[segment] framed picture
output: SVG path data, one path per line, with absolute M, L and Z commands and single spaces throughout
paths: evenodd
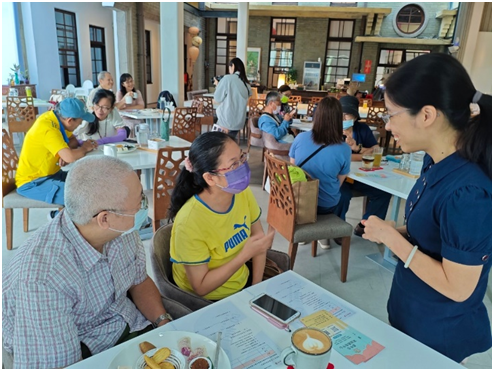
M 258 73 L 260 76 L 261 62 L 261 48 L 248 47 L 247 52 L 246 73 L 248 80 L 251 81 L 258 80 Z
M 319 84 L 321 72 L 321 62 L 315 62 L 305 61 L 304 64 L 303 85 L 312 89 L 313 90 L 319 90 Z

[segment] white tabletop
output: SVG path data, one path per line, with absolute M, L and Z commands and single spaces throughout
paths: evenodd
M 157 119 L 161 119 L 162 115 L 162 111 L 158 109 L 142 109 L 144 110 L 123 111 L 119 111 L 120 115 L 134 119 L 138 119 L 142 120 L 151 119 L 155 120 Z M 164 112 L 164 119 L 168 118 L 168 112 Z M 196 117 L 200 118 L 205 116 L 202 114 L 197 114 Z M 174 115 L 174 112 L 172 109 L 170 116 L 172 119 Z
M 388 162 L 388 164 L 382 164 L 383 170 L 379 170 L 367 172 L 358 169 L 362 166 L 362 162 L 351 162 L 351 170 L 348 177 L 373 187 L 384 191 L 400 198 L 406 199 L 417 180 L 391 171 L 399 165 L 393 162 Z
M 46 108 L 53 107 L 53 103 L 52 105 L 50 102 L 36 98 L 33 98 L 33 101 L 34 107 L 39 108 Z M 2 107 L 4 110 L 7 106 L 7 103 L 5 97 L 6 96 L 2 96 Z
M 250 309 L 249 302 L 253 297 L 262 293 L 266 293 L 300 311 L 302 318 L 322 309 L 326 309 L 360 332 L 384 346 L 381 352 L 366 362 L 359 365 L 354 364 L 333 349 L 330 359 L 336 369 L 353 368 L 384 369 L 424 368 L 431 369 L 462 369 L 461 365 L 442 355 L 313 283 L 294 272 L 289 271 L 240 292 L 236 294 L 170 323 L 153 331 L 165 337 L 167 331 L 185 331 L 194 332 L 215 340 L 217 331 L 223 331 L 222 347 L 229 356 L 233 368 L 244 368 L 248 365 L 252 368 L 287 368 L 282 363 L 279 356 L 282 350 L 290 345 L 290 333 L 273 326 L 263 318 Z M 145 334 L 134 339 L 68 367 L 76 369 L 94 369 L 107 368 L 115 356 L 127 347 L 132 346 L 138 347 L 139 343 L 146 340 L 149 335 Z M 302 327 L 302 323 L 297 319 L 290 325 L 292 329 Z
M 312 130 L 313 126 L 313 122 L 303 122 L 299 119 L 293 119 L 293 121 L 290 127 L 293 128 L 297 129 L 301 131 L 308 131 Z M 368 127 L 372 130 L 376 130 L 377 128 L 374 126 L 370 126 Z
M 135 151 L 130 153 L 119 153 L 117 157 L 122 160 L 130 164 L 134 170 L 141 170 L 152 169 L 156 167 L 157 153 L 139 149 Z M 191 142 L 175 136 L 170 136 L 168 147 L 191 147 Z M 88 156 L 103 155 L 103 144 L 97 148 L 99 149 L 90 152 L 85 155 Z M 65 171 L 69 171 L 73 164 L 69 164 L 61 169 Z M 123 142 L 119 143 L 114 144 L 122 144 L 127 145 L 130 143 Z

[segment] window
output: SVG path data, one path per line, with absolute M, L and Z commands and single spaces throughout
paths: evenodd
M 102 71 L 107 71 L 106 57 L 105 38 L 104 29 L 100 27 L 93 26 L 89 26 L 90 34 L 91 57 L 92 71 L 92 82 L 95 87 L 99 85 L 98 78 L 98 74 Z
M 152 84 L 152 74 L 151 53 L 151 37 L 150 32 L 149 30 L 145 30 L 145 54 L 146 72 L 146 76 L 147 84 Z
M 420 6 L 414 5 L 407 5 L 400 10 L 396 18 L 396 25 L 400 31 L 406 34 L 412 34 L 416 32 L 420 29 L 423 24 L 425 20 L 425 16 L 424 12 Z
M 77 40 L 77 33 L 75 13 L 55 9 L 57 35 L 57 39 L 59 52 L 60 70 L 62 86 L 64 89 L 68 84 L 72 84 L 75 86 L 81 86 L 79 59 Z
M 237 43 L 236 39 L 237 29 L 237 19 L 233 18 L 217 18 L 217 25 L 216 48 L 216 53 L 215 76 L 222 76 L 228 73 L 228 64 L 231 59 L 235 58 L 236 54 L 236 49 Z
M 358 6 L 358 2 L 330 2 L 330 6 L 333 7 L 356 7 Z
M 335 20 L 331 19 L 328 28 L 328 34 L 324 76 L 324 84 L 335 84 L 338 79 L 342 79 L 349 76 L 349 67 L 352 47 L 354 24 L 354 20 Z
M 293 65 L 294 46 L 295 42 L 296 24 L 296 18 L 272 18 L 271 25 L 271 31 L 268 76 L 268 88 L 277 88 L 278 78 L 280 74 L 285 74 Z
M 403 50 L 381 49 L 380 51 L 378 63 L 376 72 L 376 76 L 375 85 L 382 84 L 384 78 L 393 73 L 400 64 L 404 62 L 409 61 L 417 56 L 425 54 L 430 53 L 430 50 Z

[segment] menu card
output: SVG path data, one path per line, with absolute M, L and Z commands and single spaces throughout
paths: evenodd
M 299 320 L 306 326 L 318 328 L 322 330 L 331 337 L 333 344 L 333 348 L 339 353 L 355 364 L 359 364 L 367 361 L 379 353 L 385 347 L 353 328 L 349 326 L 344 322 L 325 310 L 321 310 Z

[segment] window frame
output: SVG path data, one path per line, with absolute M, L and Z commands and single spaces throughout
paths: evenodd
M 99 26 L 89 25 L 90 35 L 91 62 L 92 74 L 92 80 L 94 87 L 99 86 L 98 77 L 99 72 L 103 71 L 107 71 L 106 47 L 105 30 L 104 28 Z M 95 71 L 94 66 L 94 62 L 99 60 L 93 59 L 93 48 L 97 48 L 101 50 L 101 57 L 102 67 L 101 71 Z M 97 30 L 101 30 L 102 34 L 102 41 L 96 41 L 92 39 L 91 34 L 92 29 L 94 33 Z
M 347 68 L 347 75 L 344 77 L 349 77 L 350 71 L 350 63 L 352 56 L 354 40 L 356 29 L 355 24 L 356 24 L 355 20 L 349 19 L 342 19 L 337 18 L 333 19 L 329 19 L 327 33 L 326 48 L 323 68 L 324 68 L 322 75 L 323 85 L 334 83 L 330 81 L 326 81 L 326 76 L 328 75 L 326 72 L 328 67 L 343 68 Z M 328 57 L 329 45 L 330 42 L 349 42 L 350 46 L 348 62 L 348 66 L 331 65 L 327 65 L 328 61 Z M 352 22 L 352 37 L 330 37 L 331 23 L 333 21 L 345 22 L 347 21 Z M 334 84 L 336 85 L 339 75 L 335 73 L 335 79 Z M 337 48 L 338 52 L 343 49 Z M 330 50 L 335 50 L 334 48 Z
M 297 23 L 297 18 L 291 17 L 271 17 L 270 26 L 269 53 L 268 51 L 268 65 L 267 82 L 268 88 L 272 89 L 277 88 L 277 81 L 280 74 L 285 74 L 293 67 L 295 52 L 295 46 Z M 291 49 L 285 49 L 291 51 L 291 61 L 290 66 L 286 66 L 282 67 L 271 64 L 271 57 L 272 47 L 273 43 L 290 43 L 292 47 Z M 294 26 L 294 35 L 283 35 L 273 34 L 274 24 L 274 19 L 289 20 L 294 20 L 293 24 Z
M 395 48 L 381 47 L 378 54 L 374 81 L 374 85 L 377 86 L 379 81 L 377 80 L 378 74 L 378 67 L 382 67 L 385 69 L 393 69 L 393 72 L 397 68 L 403 63 L 407 61 L 407 53 L 417 53 L 426 54 L 425 52 L 431 53 L 433 51 L 429 49 L 415 49 L 399 48 Z M 400 63 L 395 64 L 391 63 L 380 63 L 381 55 L 382 51 L 386 51 L 384 50 L 391 51 L 403 51 Z M 382 75 L 384 76 L 384 72 Z
M 215 73 L 214 76 L 222 75 L 218 72 L 218 66 L 224 66 L 225 73 L 223 75 L 228 74 L 228 64 L 230 60 L 236 56 L 237 40 L 237 33 L 233 33 L 229 32 L 230 28 L 228 22 L 233 22 L 234 19 L 236 24 L 237 22 L 237 27 L 235 27 L 236 31 L 238 26 L 238 18 L 220 17 L 226 19 L 227 25 L 227 32 L 226 33 L 218 31 L 219 23 L 217 20 L 216 26 L 215 47 L 215 64 L 214 69 Z M 226 55 L 220 57 L 225 57 L 226 60 L 225 63 L 218 61 L 218 41 L 222 41 L 226 41 Z M 234 42 L 234 46 L 232 45 Z
M 77 24 L 76 13 L 61 9 L 55 8 L 55 25 L 57 33 L 57 44 L 59 59 L 59 64 L 60 62 L 60 58 L 64 56 L 67 61 L 69 56 L 73 56 L 75 65 L 70 65 L 68 64 L 64 65 L 60 64 L 61 81 L 62 88 L 64 88 L 70 84 L 69 69 L 75 69 L 76 73 L 75 74 L 76 82 L 75 86 L 81 86 L 81 78 L 79 54 Z M 72 38 L 74 46 L 74 50 L 66 47 L 62 48 L 59 45 L 59 38 L 62 37 L 58 35 L 59 25 L 63 25 L 63 33 L 66 34 L 68 26 L 65 22 L 65 15 L 71 16 L 73 23 L 71 32 L 73 33 L 74 37 Z M 57 13 L 61 13 L 63 15 L 64 23 L 62 24 L 57 22 Z M 67 42 L 68 38 L 64 35 L 63 39 L 65 40 L 64 45 L 67 46 Z
M 423 7 L 416 3 L 407 3 L 400 8 L 396 13 L 392 21 L 392 25 L 395 32 L 400 36 L 408 38 L 413 38 L 418 36 L 424 32 L 427 26 L 430 17 L 428 11 Z M 398 25 L 398 16 L 403 9 L 410 6 L 413 6 L 419 8 L 423 15 L 422 23 L 418 29 L 414 31 L 409 33 L 402 31 Z
M 152 73 L 152 65 L 151 44 L 151 31 L 149 30 L 145 30 L 145 53 L 146 75 L 146 83 L 149 84 L 153 84 Z

